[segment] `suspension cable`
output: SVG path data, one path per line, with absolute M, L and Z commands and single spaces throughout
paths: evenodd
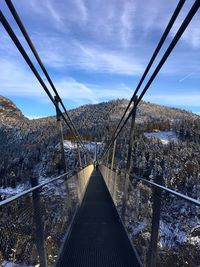
M 196 0 L 182 23 L 173 39 L 167 49 L 159 63 L 154 71 L 146 85 L 140 95 L 138 99 L 138 100 L 133 108 L 129 113 L 127 117 L 121 127 L 112 139 L 107 149 L 103 155 L 102 158 L 104 157 L 110 148 L 114 141 L 118 136 L 128 121 L 132 114 L 136 109 L 138 105 L 141 101 L 145 94 L 149 88 L 151 84 L 156 77 L 162 67 L 171 53 L 181 37 L 184 32 L 194 16 L 198 10 L 200 6 L 200 0 Z
M 150 69 L 165 41 L 180 12 L 186 0 L 180 0 L 164 32 L 153 54 L 142 76 L 131 98 L 120 120 L 113 134 L 111 139 L 114 138 L 115 135 L 127 113 L 132 103 L 140 88 Z
M 45 84 L 40 75 L 33 64 L 31 60 L 25 51 L 19 40 L 12 29 L 8 22 L 4 16 L 1 10 L 0 11 L 0 20 L 5 29 L 11 38 L 21 54 L 27 63 L 39 82 L 52 102 L 59 112 L 61 116 L 71 131 L 76 140 L 80 143 L 85 153 L 88 153 L 90 157 L 90 155 L 83 144 L 81 143 L 80 142 L 72 129 L 70 124 L 69 123 L 66 119 L 53 97 Z
M 11 0 L 5 0 L 6 3 L 15 20 L 19 27 L 31 50 L 35 57 L 42 70 L 46 77 L 51 87 L 58 99 L 61 105 L 64 110 L 67 117 L 72 126 L 77 136 L 81 143 L 83 143 L 79 133 L 78 132 L 66 109 L 61 98 L 58 93 L 53 82 L 48 73 L 36 49 L 33 44 L 33 43 L 24 26 Z

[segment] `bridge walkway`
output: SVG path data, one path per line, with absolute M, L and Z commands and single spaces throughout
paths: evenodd
M 102 176 L 98 170 L 93 172 L 90 180 L 81 206 L 78 212 L 71 232 L 65 244 L 57 266 L 84 267 L 128 267 L 139 266 L 137 260 L 124 229 L 120 221 L 112 200 Z

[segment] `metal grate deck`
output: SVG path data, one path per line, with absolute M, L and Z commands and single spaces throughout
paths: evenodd
M 81 206 L 79 210 L 69 238 L 64 246 L 63 251 L 57 266 L 82 267 L 128 267 L 139 266 L 129 241 L 121 224 L 117 213 L 104 181 L 99 171 L 94 171 L 92 175 L 89 183 Z

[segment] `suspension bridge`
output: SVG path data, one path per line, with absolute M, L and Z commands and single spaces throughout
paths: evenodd
M 160 220 L 162 211 L 161 207 L 167 198 L 178 199 L 193 206 L 195 210 L 199 209 L 200 201 L 164 186 L 162 179 L 156 178 L 152 181 L 142 177 L 138 177 L 131 172 L 132 145 L 134 141 L 134 130 L 137 107 L 186 29 L 200 7 L 200 1 L 196 0 L 189 11 L 140 94 L 138 93 L 146 77 L 166 39 L 184 4 L 184 0 L 179 1 L 177 6 L 134 92 L 132 97 L 108 143 L 104 148 L 101 157 L 94 160 L 84 143 L 69 115 L 57 90 L 31 40 L 11 0 L 5 0 L 6 3 L 54 93 L 52 94 L 34 65 L 3 13 L 0 10 L 0 21 L 42 87 L 55 107 L 56 111 L 58 128 L 60 135 L 62 162 L 65 173 L 41 184 L 34 177 L 31 181 L 32 188 L 0 202 L 1 223 L 0 228 L 0 261 L 3 266 L 39 266 L 43 267 L 52 266 L 94 266 L 117 266 L 121 267 L 136 266 L 146 266 L 151 267 L 162 266 L 163 255 L 159 244 Z M 79 145 L 77 145 L 80 167 L 72 172 L 66 172 L 65 159 L 63 143 L 62 122 L 66 124 Z M 126 170 L 120 170 L 115 163 L 116 145 L 121 132 L 131 119 L 129 148 L 126 160 Z M 145 241 L 140 235 L 132 236 L 133 225 L 137 225 L 138 218 L 132 218 L 131 213 L 147 207 L 150 207 L 151 214 L 149 216 L 148 231 L 151 235 Z M 84 153 L 84 165 L 81 159 L 80 147 Z M 145 197 L 140 195 L 142 190 L 149 201 L 145 202 Z M 194 266 L 191 262 L 185 260 L 185 265 Z

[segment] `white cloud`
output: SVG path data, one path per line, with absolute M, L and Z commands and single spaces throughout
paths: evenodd
M 37 36 L 37 40 L 39 53 L 43 59 L 45 63 L 52 67 L 59 68 L 64 68 L 64 67 L 86 71 L 104 73 L 110 73 L 128 75 L 136 76 L 141 74 L 144 68 L 137 58 L 137 57 L 132 54 L 127 53 L 123 51 L 119 52 L 111 49 L 102 47 L 94 44 L 89 44 L 81 42 L 74 40 L 67 41 L 62 39 L 58 36 Z M 48 49 L 44 48 L 48 47 Z
M 126 1 L 128 2 L 125 2 L 121 16 L 121 24 L 120 31 L 122 43 L 125 47 L 130 45 L 130 39 L 131 38 L 134 27 L 134 23 L 136 8 L 135 2 L 131 1 L 131 2 Z
M 132 94 L 132 90 L 130 88 L 123 84 L 116 85 L 111 87 L 105 86 L 98 86 L 94 84 L 84 84 L 79 82 L 72 78 L 68 77 L 68 79 L 62 81 L 58 81 L 55 85 L 59 92 L 61 97 L 66 100 L 72 100 L 73 98 L 73 101 L 79 100 L 89 100 L 87 101 L 94 104 L 103 101 L 119 98 L 130 98 Z
M 72 100 L 79 99 L 83 99 L 90 100 L 90 102 L 95 103 L 97 102 L 97 99 L 92 89 L 90 88 L 86 85 L 82 83 L 77 82 L 76 80 L 70 77 L 68 79 L 56 82 L 55 84 L 58 91 L 60 95 L 63 99 L 69 99 L 67 100 L 74 99 Z
M 47 9 L 46 11 L 45 9 L 45 13 L 47 13 L 49 11 L 51 16 L 53 19 L 59 26 L 63 26 L 62 18 L 60 14 L 56 11 L 56 6 L 53 6 L 52 2 L 48 0 L 43 0 L 44 2 L 44 4 Z
M 196 50 L 196 49 L 200 48 L 200 26 L 199 28 L 200 22 L 200 13 L 198 10 L 197 12 L 186 29 L 182 36 L 180 40 L 180 42 L 184 43 L 190 47 L 191 50 L 191 48 Z M 186 1 L 186 3 L 179 16 L 177 19 L 177 20 L 171 31 L 171 36 L 174 36 L 185 18 L 191 7 L 194 2 L 192 1 Z
M 78 47 L 77 52 L 79 53 L 80 57 L 80 62 L 78 59 L 81 68 L 95 71 L 113 73 L 118 74 L 131 75 L 136 76 L 142 73 L 143 68 L 142 66 L 133 55 L 129 55 L 125 53 L 119 53 L 110 49 L 105 49 L 101 47 L 95 46 L 90 46 L 76 43 Z
M 53 73 L 59 74 L 59 78 L 54 79 L 57 87 L 64 99 L 77 101 L 86 100 L 92 103 L 102 100 L 120 97 L 131 97 L 132 91 L 125 83 L 132 77 L 137 77 L 142 74 L 149 59 L 171 16 L 177 3 L 173 0 L 169 0 L 165 4 L 158 0 L 151 0 L 142 5 L 140 0 L 97 0 L 93 1 L 79 0 L 43 0 L 38 5 L 38 0 L 25 1 L 21 0 L 15 0 L 14 3 L 45 65 Z M 47 98 L 41 87 L 24 62 L 9 38 L 5 33 L 1 35 L 0 50 L 0 89 L 2 94 L 22 96 L 40 96 L 37 100 L 45 102 Z M 199 61 L 200 33 L 200 16 L 198 12 L 182 38 L 180 43 L 168 60 L 161 72 L 172 77 L 184 77 L 180 81 L 186 79 L 188 73 L 198 73 L 200 69 Z M 120 81 L 123 76 L 124 84 L 118 84 L 114 79 L 112 85 L 102 87 L 97 80 L 96 84 L 81 83 L 69 75 L 69 71 L 74 71 L 82 73 L 86 71 L 88 76 L 99 73 L 107 74 L 109 78 L 113 74 L 113 80 L 117 74 Z M 153 102 L 157 101 L 173 104 L 178 101 L 182 104 L 189 104 L 196 106 L 199 99 L 197 94 L 179 98 L 175 91 L 173 95 L 151 96 Z M 192 1 L 188 1 L 171 33 L 169 40 L 173 37 L 187 12 Z M 15 30 L 16 25 L 10 20 Z
M 197 16 L 185 32 L 183 36 L 183 40 L 186 42 L 195 49 L 199 49 L 200 47 L 200 16 Z
M 25 3 L 23 0 L 14 0 L 15 5 L 27 27 L 43 60 L 52 67 L 57 68 L 64 67 L 102 73 L 110 73 L 128 75 L 141 75 L 145 66 L 173 12 L 176 4 L 173 0 L 169 0 L 164 6 L 160 0 L 151 0 L 142 5 L 140 0 L 124 0 L 114 1 L 98 0 L 94 1 L 74 0 L 57 1 L 49 0 L 41 1 L 39 6 L 37 0 L 32 0 Z M 200 26 L 199 28 L 200 17 L 198 13 L 183 36 L 182 40 L 193 48 L 198 48 L 200 45 Z M 172 31 L 171 36 L 175 33 L 190 6 L 187 4 Z M 30 18 L 29 13 L 31 12 L 37 15 Z M 184 56 L 185 49 L 180 55 Z M 179 66 L 180 70 L 183 67 Z
M 0 94 L 7 96 L 14 96 L 37 97 L 37 101 L 48 104 L 50 101 L 47 96 L 43 89 L 40 85 L 37 80 L 29 69 L 14 61 L 7 61 L 0 59 Z M 127 97 L 127 98 L 131 96 L 131 89 L 126 86 L 122 84 L 116 86 L 109 87 L 103 86 L 99 86 L 95 84 L 86 84 L 78 82 L 74 78 L 70 77 L 66 77 L 65 79 L 55 81 L 55 85 L 61 97 L 66 100 L 70 100 L 77 101 L 86 100 L 91 103 L 96 103 L 102 100 L 107 100 L 119 97 L 120 98 Z
M 86 22 L 88 18 L 88 11 L 85 4 L 84 0 L 75 0 L 75 5 L 76 3 L 77 8 L 80 12 L 80 15 L 82 16 L 80 16 L 83 22 Z
M 2 95 L 27 96 L 25 95 L 32 96 L 45 96 L 45 94 L 34 76 L 27 66 L 19 63 L 20 62 L 10 60 L 0 59 L 0 90 Z

